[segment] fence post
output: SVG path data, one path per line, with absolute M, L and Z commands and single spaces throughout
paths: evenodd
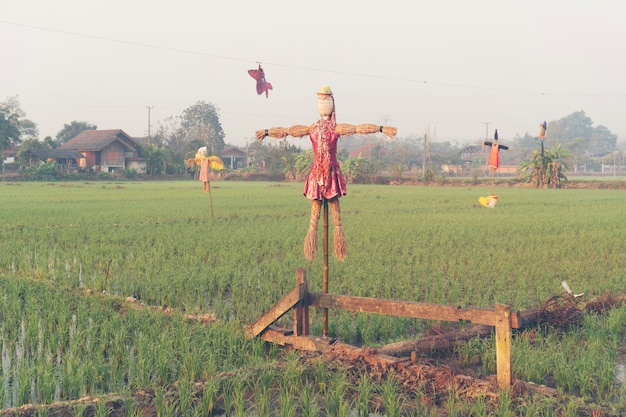
M 509 305 L 497 304 L 495 306 L 496 317 L 497 316 L 495 328 L 496 344 L 496 356 L 497 378 L 498 387 L 504 389 L 511 386 L 511 337 L 512 333 L 511 328 L 511 314 Z
M 297 304 L 294 309 L 294 334 L 297 336 L 305 336 L 309 335 L 309 322 L 308 299 L 308 285 L 306 279 L 306 273 L 304 269 L 298 268 L 296 271 L 296 285 L 298 289 L 300 301 Z

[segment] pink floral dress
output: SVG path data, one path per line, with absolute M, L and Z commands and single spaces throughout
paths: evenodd
M 336 122 L 332 119 L 320 119 L 310 127 L 310 138 L 313 148 L 314 156 L 314 160 L 306 180 L 304 190 L 304 195 L 311 200 L 329 200 L 335 197 L 341 196 L 346 194 L 346 181 L 341 171 L 339 163 L 336 156 L 337 152 L 337 142 L 340 136 L 335 131 Z

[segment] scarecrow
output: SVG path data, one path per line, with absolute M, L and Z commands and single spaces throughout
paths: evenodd
M 543 159 L 544 153 L 544 140 L 546 135 L 547 125 L 546 121 L 545 121 L 541 124 L 540 125 L 539 140 L 541 144 L 541 155 Z
M 198 149 L 194 157 L 187 160 L 187 165 L 190 169 L 195 166 L 199 166 L 199 174 L 198 178 L 203 184 L 203 191 L 208 193 L 211 198 L 211 212 L 213 218 L 213 213 L 212 198 L 210 189 L 209 168 L 216 170 L 220 170 L 224 169 L 223 161 L 217 156 L 208 156 L 208 150 L 206 146 Z
M 492 175 L 493 180 L 494 173 L 499 167 L 500 163 L 499 156 L 499 150 L 509 150 L 508 146 L 500 145 L 498 142 L 498 133 L 496 128 L 494 136 L 494 142 L 485 141 L 483 145 L 490 146 L 489 167 L 491 171 Z
M 261 140 L 267 136 L 283 139 L 287 136 L 300 137 L 309 135 L 313 147 L 314 159 L 306 179 L 303 193 L 305 197 L 311 201 L 311 209 L 309 227 L 304 242 L 304 255 L 309 260 L 315 259 L 318 244 L 317 230 L 321 209 L 324 203 L 328 204 L 331 210 L 334 225 L 333 240 L 334 253 L 337 259 L 342 260 L 347 256 L 347 244 L 342 228 L 339 201 L 340 197 L 346 195 L 346 181 L 341 171 L 337 156 L 337 143 L 339 138 L 344 135 L 382 133 L 392 138 L 396 135 L 397 128 L 387 127 L 370 124 L 353 125 L 336 123 L 336 108 L 333 94 L 330 86 L 322 86 L 317 93 L 317 107 L 321 118 L 310 126 L 297 125 L 289 128 L 274 128 L 256 131 L 257 140 Z
M 496 128 L 493 142 L 487 141 L 483 142 L 485 146 L 490 146 L 489 165 L 490 170 L 492 179 L 492 187 L 491 194 L 486 197 L 480 197 L 478 202 L 482 205 L 486 207 L 494 208 L 498 201 L 498 197 L 494 195 L 493 190 L 495 172 L 499 167 L 500 163 L 499 156 L 499 150 L 507 150 L 510 148 L 508 146 L 500 145 L 498 142 L 498 133 Z

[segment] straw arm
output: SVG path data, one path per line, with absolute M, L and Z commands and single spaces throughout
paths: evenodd
M 397 132 L 397 127 L 381 126 L 374 124 L 361 124 L 357 125 L 347 124 L 337 124 L 334 131 L 341 136 L 345 136 L 357 134 L 365 134 L 382 133 L 391 138 L 394 138 Z M 274 127 L 269 129 L 259 130 L 256 131 L 256 136 L 257 140 L 261 141 L 267 136 L 278 139 L 283 139 L 288 136 L 297 137 L 301 137 L 309 135 L 312 126 L 295 125 L 288 128 L 280 127 Z

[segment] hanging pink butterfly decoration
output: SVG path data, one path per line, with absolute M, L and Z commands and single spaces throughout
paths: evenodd
M 267 99 L 269 90 L 273 89 L 272 84 L 266 81 L 264 71 L 261 66 L 261 63 L 257 69 L 248 70 L 249 75 L 256 80 L 256 90 L 258 95 L 262 95 L 264 91 Z

